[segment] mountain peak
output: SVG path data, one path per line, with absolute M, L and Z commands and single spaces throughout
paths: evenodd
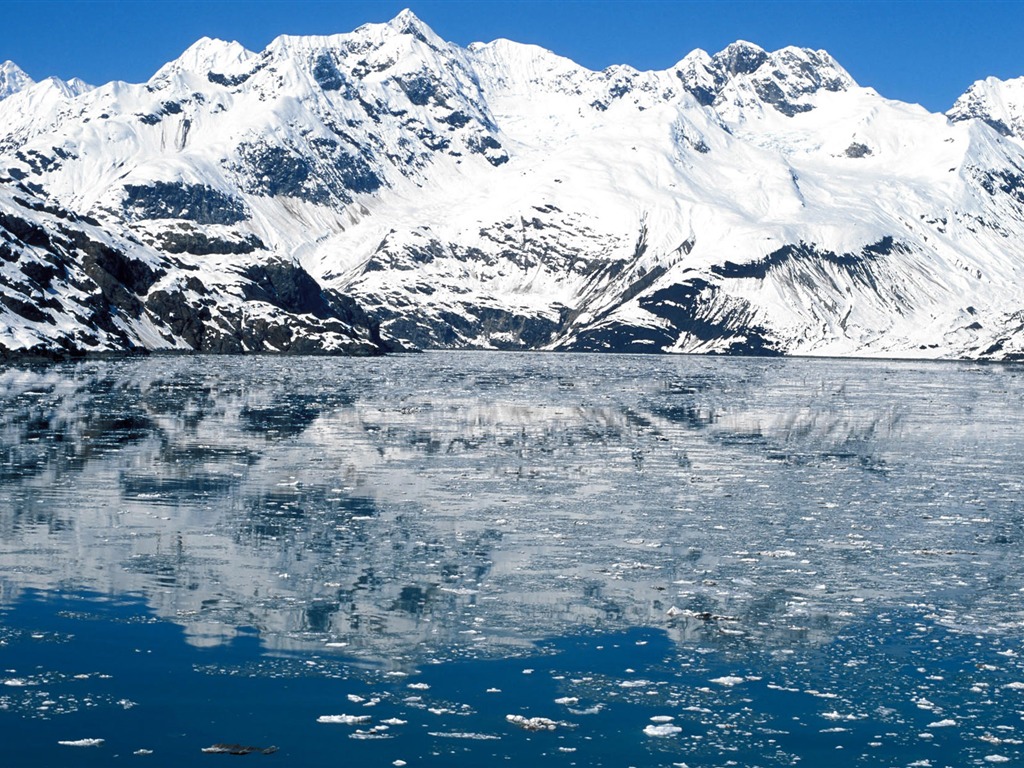
M 175 60 L 165 65 L 155 74 L 155 79 L 168 74 L 173 71 L 184 71 L 198 73 L 232 71 L 240 64 L 256 55 L 236 41 L 228 41 L 204 36 L 191 45 Z
M 3 99 L 34 84 L 34 80 L 23 71 L 18 65 L 11 61 L 7 60 L 0 64 L 0 99 Z
M 990 77 L 975 82 L 956 101 L 952 107 L 946 114 L 951 121 L 956 122 L 972 119 L 979 119 L 1004 136 L 1013 136 L 1024 139 L 1024 77 L 1006 80 Z
M 791 46 L 770 53 L 753 43 L 738 40 L 712 56 L 699 49 L 688 55 L 676 65 L 675 74 L 687 91 L 703 106 L 715 105 L 730 92 L 735 102 L 736 90 L 753 94 L 753 101 L 769 105 L 788 117 L 814 108 L 805 99 L 821 90 L 832 91 L 845 90 L 855 85 L 853 79 L 827 52 Z M 750 103 L 750 99 L 740 97 L 739 102 Z
M 428 42 L 431 38 L 436 39 L 435 33 L 407 7 L 395 16 L 392 20 L 388 22 L 388 26 L 400 34 L 408 34 L 418 39 L 422 42 Z
M 768 55 L 764 49 L 757 45 L 743 40 L 738 40 L 713 56 L 713 62 L 730 75 L 750 74 L 756 71 L 767 59 Z

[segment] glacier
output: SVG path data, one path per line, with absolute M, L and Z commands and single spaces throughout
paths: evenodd
M 0 358 L 154 351 L 374 354 L 398 350 L 456 348 L 1016 360 L 1024 355 L 1024 81 L 979 80 L 942 115 L 862 88 L 827 52 L 791 47 L 771 52 L 741 40 L 712 55 L 697 49 L 666 70 L 641 72 L 625 65 L 594 72 L 539 47 L 501 40 L 462 47 L 443 40 L 408 10 L 389 21 L 335 36 L 279 37 L 259 53 L 227 41 L 202 38 L 143 84 L 34 81 L 9 61 L 0 68 Z

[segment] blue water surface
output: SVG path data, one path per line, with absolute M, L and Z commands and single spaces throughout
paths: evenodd
M 239 760 L 280 765 L 945 766 L 1016 764 L 1021 760 L 1024 671 L 1022 666 L 1024 377 L 1016 366 L 813 360 L 746 360 L 553 355 L 429 354 L 378 360 L 160 358 L 7 368 L 0 372 L 0 723 L 5 765 L 172 765 Z

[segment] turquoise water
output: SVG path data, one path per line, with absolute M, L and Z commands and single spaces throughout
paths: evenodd
M 105 765 L 125 759 L 167 766 L 237 758 L 201 751 L 218 744 L 277 749 L 245 759 L 291 765 L 601 765 L 605 766 L 982 765 L 1020 762 L 1024 706 L 1021 446 L 1024 382 L 1018 367 L 878 362 L 429 353 L 385 360 L 164 358 L 5 369 L 0 375 L 0 729 L 8 765 Z

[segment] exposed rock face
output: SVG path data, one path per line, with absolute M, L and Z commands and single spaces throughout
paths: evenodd
M 664 72 L 642 72 L 620 65 L 595 73 L 544 50 L 501 40 L 462 48 L 441 40 L 409 11 L 388 22 L 329 37 L 280 37 L 259 54 L 235 44 L 203 38 L 142 85 L 33 82 L 9 64 L 0 69 L 0 347 L 7 356 L 166 349 L 232 352 L 374 353 L 390 347 L 1017 358 L 1024 345 L 1024 81 L 977 82 L 944 117 L 886 99 L 858 85 L 826 52 L 791 47 L 769 52 L 742 40 L 713 55 L 697 50 Z
M 0 212 L 0 306 L 6 311 L 6 335 L 0 338 L 0 358 L 27 357 L 56 358 L 98 352 L 139 352 L 158 349 L 226 353 L 266 351 L 311 354 L 379 354 L 384 348 L 374 325 L 351 299 L 324 289 L 296 263 L 253 263 L 212 275 L 172 257 L 173 248 L 162 254 L 130 240 L 119 238 L 67 211 L 33 200 L 30 191 L 22 187 L 16 196 L 0 194 L 10 208 L 22 207 L 25 216 Z

